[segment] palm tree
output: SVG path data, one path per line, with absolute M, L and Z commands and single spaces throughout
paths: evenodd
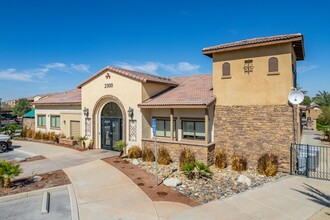
M 318 91 L 318 95 L 317 93 L 316 95 L 313 99 L 314 102 L 318 105 L 322 107 L 323 106 L 330 106 L 330 93 L 323 90 L 324 91 Z

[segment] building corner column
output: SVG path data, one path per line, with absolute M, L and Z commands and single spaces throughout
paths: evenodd
M 174 139 L 174 110 L 172 107 L 170 110 L 170 138 L 172 142 Z
M 209 142 L 209 114 L 208 110 L 210 109 L 206 108 L 205 111 L 205 143 L 208 144 Z

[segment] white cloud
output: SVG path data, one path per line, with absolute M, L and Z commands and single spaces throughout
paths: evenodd
M 69 73 L 84 72 L 90 73 L 89 69 L 90 65 L 82 64 L 72 64 L 68 65 L 63 63 L 50 63 L 48 64 L 44 64 L 42 68 L 38 68 L 20 71 L 17 71 L 17 69 L 13 68 L 2 70 L 0 70 L 0 79 L 18 81 L 33 81 L 40 80 L 44 79 L 47 73 L 53 71 L 57 71 Z
M 305 63 L 297 66 L 298 68 L 298 73 L 303 73 L 308 72 L 314 69 L 318 68 L 318 65 L 313 64 L 310 62 L 303 62 Z
M 198 69 L 201 67 L 199 65 L 188 63 L 190 62 L 180 62 L 176 64 L 166 64 L 159 62 L 152 62 L 138 63 L 118 62 L 117 61 L 116 65 L 122 68 L 127 69 L 144 72 L 148 73 L 159 74 L 161 73 L 181 75 L 187 74 L 198 73 Z

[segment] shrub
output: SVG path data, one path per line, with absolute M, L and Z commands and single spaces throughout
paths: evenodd
M 42 135 L 41 131 L 37 131 L 39 132 L 34 132 L 33 139 L 40 140 L 42 139 Z
M 128 158 L 141 158 L 142 156 L 142 151 L 140 147 L 138 146 L 132 146 L 128 151 Z
M 63 133 L 61 133 L 60 136 L 60 138 L 66 138 L 66 135 Z
M 193 162 L 188 163 L 185 164 L 181 167 L 181 171 L 186 175 L 188 179 L 193 179 L 195 174 L 194 171 L 195 167 L 195 163 Z
M 278 156 L 271 154 L 266 153 L 259 157 L 258 162 L 257 169 L 259 174 L 269 176 L 273 176 L 277 174 L 278 166 Z
M 50 133 L 49 133 L 45 132 L 47 133 L 42 133 L 42 139 L 46 141 L 48 141 L 50 138 Z
M 239 156 L 235 153 L 234 153 L 231 158 L 231 164 L 232 170 L 240 172 L 241 171 L 243 171 L 247 169 L 247 163 L 246 159 L 242 156 Z
M 226 153 L 222 150 L 218 149 L 220 150 L 216 150 L 214 154 L 214 161 L 215 167 L 222 169 L 226 168 L 227 166 L 227 157 Z
M 206 177 L 210 177 L 212 173 L 212 172 L 209 167 L 210 166 L 201 162 L 195 162 L 195 169 L 196 167 L 195 175 L 197 178 Z
M 161 164 L 166 165 L 170 164 L 171 158 L 169 152 L 165 149 L 167 148 L 161 147 L 158 149 L 157 160 L 158 158 L 158 163 Z
M 14 177 L 15 177 L 22 173 L 22 169 L 21 169 L 19 164 L 15 165 L 14 165 L 7 161 L 4 161 L 0 162 L 0 179 L 4 188 L 9 188 L 10 186 L 10 184 Z
M 17 131 L 20 127 L 16 122 L 12 122 L 4 126 L 1 130 L 7 135 L 12 136 L 14 133 L 15 135 L 16 129 Z
M 28 129 L 22 129 L 21 133 L 21 137 L 26 138 L 24 137 L 28 137 L 27 136 Z
M 195 156 L 193 152 L 189 149 L 184 148 L 182 151 L 181 151 L 179 160 L 180 168 L 186 164 L 189 163 L 194 163 L 195 161 Z
M 142 160 L 148 162 L 154 162 L 155 160 L 154 154 L 152 150 L 150 148 L 146 147 L 144 147 L 142 153 Z
M 35 132 L 33 131 L 35 130 L 29 129 L 28 129 L 26 133 L 26 137 L 29 138 L 33 138 Z

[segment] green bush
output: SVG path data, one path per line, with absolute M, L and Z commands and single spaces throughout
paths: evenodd
M 195 172 L 194 174 L 195 164 L 194 162 L 191 162 L 189 163 L 184 164 L 181 168 L 181 171 L 186 175 L 189 180 L 190 178 L 190 180 L 194 178 Z
M 227 157 L 226 153 L 222 150 L 219 149 L 215 151 L 214 156 L 214 161 L 215 167 L 222 169 L 226 168 L 227 166 Z
M 142 151 L 140 147 L 138 146 L 132 146 L 128 151 L 128 158 L 141 158 L 142 156 Z
M 13 123 L 10 123 L 5 126 L 1 129 L 5 134 L 10 136 L 14 134 L 15 134 L 16 130 L 20 129 L 22 127 L 15 122 L 11 122 Z
M 123 155 L 124 152 L 127 145 L 124 141 L 120 140 L 121 141 L 117 141 L 116 140 L 114 149 L 118 151 L 120 151 L 120 153 L 119 157 Z
M 194 163 L 196 161 L 194 153 L 189 149 L 184 148 L 182 151 L 181 151 L 179 160 L 180 168 L 186 164 L 189 163 Z
M 201 162 L 195 162 L 195 166 L 196 170 L 195 176 L 198 178 L 205 177 L 210 177 L 212 173 L 212 172 L 209 167 L 210 166 Z
M 232 170 L 240 172 L 241 171 L 243 171 L 247 169 L 247 163 L 246 158 L 242 157 L 244 156 L 239 156 L 235 153 L 234 153 L 231 158 L 231 164 Z
M 144 147 L 142 153 L 142 160 L 146 162 L 154 162 L 155 160 L 154 154 L 152 150 L 149 148 L 148 147 Z
M 161 147 L 158 150 L 157 159 L 159 164 L 167 165 L 170 164 L 171 158 L 169 152 L 165 149 L 167 148 Z
M 19 164 L 15 165 L 7 161 L 4 161 L 0 162 L 0 179 L 3 187 L 5 188 L 9 188 L 10 186 L 10 184 L 14 177 L 15 177 L 22 173 L 22 169 L 21 169 Z

